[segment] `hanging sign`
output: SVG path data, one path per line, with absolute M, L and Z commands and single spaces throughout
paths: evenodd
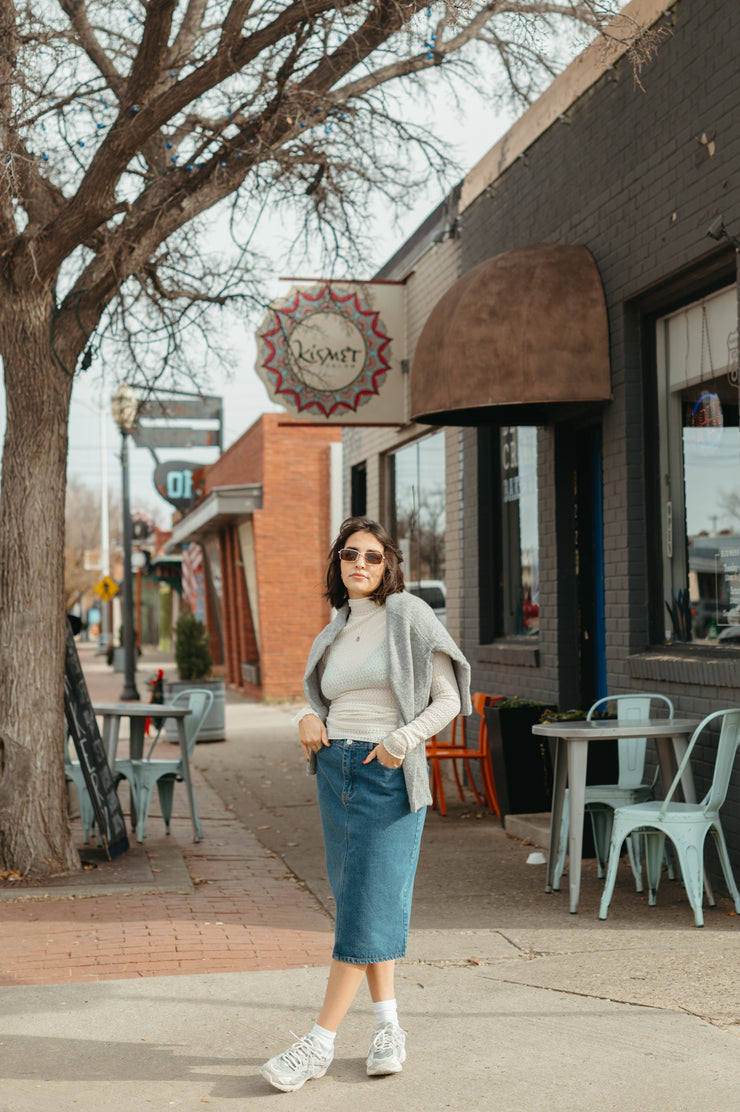
M 222 398 L 214 396 L 199 396 L 194 398 L 184 399 L 179 397 L 175 398 L 152 398 L 140 403 L 138 411 L 138 420 L 149 419 L 171 420 L 176 419 L 216 419 L 220 423 L 222 419 Z
M 133 432 L 133 439 L 137 446 L 151 449 L 166 448 L 173 448 L 180 449 L 206 446 L 220 448 L 221 440 L 221 429 L 200 427 L 185 427 L 145 426 L 137 425 Z
M 305 288 L 293 287 L 286 297 L 272 302 L 257 335 L 258 353 L 256 369 L 274 402 L 284 405 L 292 416 L 320 423 L 371 425 L 398 425 L 405 422 L 405 384 L 401 368 L 405 355 L 404 326 L 404 286 L 393 283 L 320 283 Z
M 206 464 L 183 460 L 172 460 L 158 464 L 154 474 L 154 484 L 159 494 L 181 512 L 185 512 L 202 492 L 196 473 L 202 471 Z
M 139 403 L 136 424 L 132 433 L 135 444 L 153 452 L 161 448 L 187 448 L 203 446 L 222 448 L 222 399 L 218 397 L 178 393 L 177 397 L 153 397 Z M 162 422 L 181 422 L 175 425 Z M 182 421 L 190 422 L 186 427 Z

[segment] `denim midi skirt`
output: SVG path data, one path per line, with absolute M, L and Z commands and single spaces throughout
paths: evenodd
M 388 770 L 376 759 L 366 765 L 362 763 L 376 743 L 333 739 L 329 747 L 321 748 L 317 760 L 317 786 L 329 881 L 336 904 L 334 959 L 349 963 L 374 963 L 403 957 L 406 952 L 413 887 L 426 809 L 411 812 L 402 768 Z

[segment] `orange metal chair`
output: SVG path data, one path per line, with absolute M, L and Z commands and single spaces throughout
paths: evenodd
M 452 767 L 460 798 L 465 799 L 457 764 L 459 760 L 463 761 L 471 789 L 478 804 L 482 805 L 483 801 L 477 789 L 470 765 L 472 761 L 479 761 L 484 798 L 489 810 L 501 817 L 489 754 L 488 732 L 483 709 L 502 700 L 505 696 L 491 696 L 477 691 L 471 697 L 473 708 L 480 716 L 480 722 L 477 745 L 469 746 L 467 742 L 465 716 L 459 716 L 453 720 L 450 741 L 439 740 L 436 735 L 427 740 L 426 751 L 430 766 L 432 798 L 434 807 L 439 803 L 439 811 L 443 816 L 447 813 L 440 763 L 444 759 L 452 761 Z M 456 740 L 459 725 L 460 741 Z

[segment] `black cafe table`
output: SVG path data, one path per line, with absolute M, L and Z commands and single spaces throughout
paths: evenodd
M 191 713 L 187 706 L 179 705 L 126 702 L 122 703 L 95 703 L 93 707 L 94 713 L 103 719 L 102 738 L 109 766 L 114 772 L 121 722 L 126 717 L 129 721 L 129 757 L 134 760 L 143 759 L 146 718 L 172 718 L 176 724 L 185 783 L 195 842 L 199 842 L 203 835 L 194 804 L 194 794 L 190 770 L 184 719 Z

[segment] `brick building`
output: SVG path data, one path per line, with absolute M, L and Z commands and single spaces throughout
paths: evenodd
M 302 677 L 312 640 L 329 619 L 329 607 L 323 600 L 325 555 L 330 545 L 330 532 L 338 525 L 332 518 L 332 472 L 339 477 L 341 430 L 308 427 L 278 414 L 265 414 L 205 472 L 203 494 L 198 503 L 173 529 L 172 543 L 198 543 L 202 547 L 205 567 L 206 622 L 217 667 L 225 676 L 227 684 L 253 697 L 271 699 L 295 698 L 302 694 Z
M 740 702 L 740 533 L 736 250 L 740 245 L 740 23 L 736 0 L 633 0 L 626 11 L 666 34 L 636 85 L 628 59 L 591 49 L 576 60 L 382 268 L 379 278 L 404 279 L 409 363 L 408 420 L 401 430 L 344 430 L 345 508 L 378 516 L 402 538 L 412 578 L 443 579 L 447 588 L 447 625 L 472 662 L 474 688 L 581 708 L 607 692 L 656 691 L 671 696 L 679 713 L 699 716 Z M 735 772 L 723 815 L 732 861 L 740 864 L 740 776 Z M 699 750 L 693 763 L 700 790 L 706 787 L 706 754 Z

